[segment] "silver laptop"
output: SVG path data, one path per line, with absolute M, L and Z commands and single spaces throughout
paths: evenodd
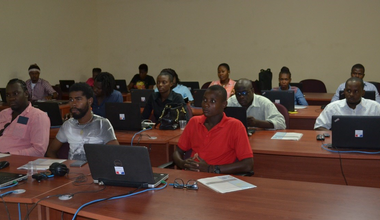
M 103 145 L 101 144 L 85 144 L 84 147 L 87 159 L 94 182 L 99 184 L 132 187 L 152 188 L 157 187 L 160 183 L 168 178 L 168 174 L 160 173 L 153 173 L 150 161 L 148 149 L 142 146 Z
M 5 186 L 10 185 L 16 182 L 23 181 L 21 180 L 27 179 L 27 175 L 25 174 L 18 174 L 14 173 L 0 172 L 0 188 Z
M 380 149 L 380 137 L 379 133 L 380 127 L 380 116 L 345 116 L 334 115 L 332 118 L 332 147 L 335 148 L 360 149 Z

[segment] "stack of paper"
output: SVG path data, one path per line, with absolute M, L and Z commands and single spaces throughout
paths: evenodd
M 257 187 L 256 186 L 241 180 L 230 175 L 225 175 L 223 176 L 218 176 L 206 178 L 198 179 L 198 183 L 199 182 L 212 189 L 220 193 L 224 193 L 242 190 L 253 188 Z
M 286 132 L 276 132 L 276 134 L 270 139 L 283 140 L 298 140 L 296 141 L 300 140 L 303 135 L 302 133 Z

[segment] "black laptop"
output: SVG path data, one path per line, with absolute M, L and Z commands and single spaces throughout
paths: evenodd
M 131 99 L 132 103 L 136 103 L 140 105 L 140 107 L 145 107 L 149 97 L 154 91 L 153 89 L 132 89 L 131 92 Z
M 106 103 L 106 118 L 110 121 L 112 125 L 115 130 L 128 130 L 137 131 L 142 130 L 141 127 L 141 112 L 139 104 L 133 103 Z
M 6 97 L 6 88 L 0 88 L 0 90 L 1 98 L 2 102 L 6 103 L 7 102 Z
M 332 118 L 332 147 L 335 148 L 358 149 L 380 149 L 380 137 L 379 133 L 380 129 L 380 116 L 355 116 L 349 115 L 343 116 L 334 115 Z
M 288 111 L 294 111 L 295 107 L 294 102 L 295 102 L 294 91 L 292 90 L 286 90 L 284 91 L 280 90 L 281 91 L 273 90 L 263 90 L 262 92 L 262 96 L 264 96 L 270 100 L 275 103 L 281 104 L 286 107 Z
M 119 79 L 115 80 L 115 89 L 122 93 L 127 93 L 128 91 L 126 81 L 125 79 Z
M 248 129 L 247 120 L 247 116 L 246 109 L 243 107 L 226 107 L 224 110 L 226 116 L 235 118 L 241 121 L 246 128 L 247 132 L 247 133 L 249 136 L 253 134 L 256 131 L 253 129 Z
M 290 86 L 294 86 L 298 88 L 302 91 L 303 87 L 303 84 L 299 82 L 300 83 L 292 83 L 294 82 L 290 83 L 289 82 Z
M 202 102 L 206 89 L 195 89 L 193 95 L 194 100 L 193 105 L 195 107 L 202 107 Z
M 365 95 L 364 93 L 363 98 L 368 99 L 370 99 L 376 101 L 376 96 L 375 91 L 365 91 Z M 339 99 L 345 99 L 345 95 L 343 90 L 339 91 Z
M 27 179 L 27 175 L 25 174 L 10 173 L 6 172 L 0 172 L 0 188 L 1 188 L 5 186 L 11 185 L 13 183 L 17 181 L 18 182 Z
M 141 146 L 104 145 L 100 144 L 85 144 L 84 147 L 91 174 L 94 182 L 99 184 L 131 187 L 156 188 L 160 183 L 168 178 L 168 174 L 160 173 L 153 173 L 150 161 L 148 148 Z
M 60 86 L 62 92 L 69 92 L 69 88 L 76 82 L 73 80 L 59 80 Z
M 63 123 L 61 112 L 59 108 L 59 104 L 55 102 L 33 102 L 33 107 L 37 108 L 45 112 L 46 112 L 50 119 L 51 125 L 51 127 L 60 127 Z
M 199 82 L 197 81 L 181 81 L 181 84 L 189 88 L 189 89 L 192 94 L 193 95 L 195 89 L 199 89 L 200 88 L 199 86 Z

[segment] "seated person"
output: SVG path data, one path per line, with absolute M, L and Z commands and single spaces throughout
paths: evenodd
M 87 80 L 86 82 L 89 86 L 93 87 L 94 81 L 96 76 L 101 73 L 101 68 L 93 68 L 92 73 L 92 77 Z
M 234 95 L 228 99 L 227 106 L 236 107 L 244 107 L 247 112 L 247 125 L 250 127 L 268 128 L 281 129 L 286 129 L 285 119 L 282 114 L 278 111 L 276 107 L 270 100 L 265 97 L 255 94 L 254 93 L 254 89 L 250 80 L 246 79 L 239 79 L 235 85 L 235 95 Z
M 55 99 L 58 97 L 58 93 L 53 89 L 49 82 L 39 77 L 40 75 L 40 69 L 38 65 L 36 64 L 32 64 L 28 69 L 30 78 L 26 82 L 27 88 L 32 101 L 42 100 Z
M 173 76 L 173 85 L 172 90 L 176 93 L 181 94 L 184 100 L 185 100 L 187 97 L 188 101 L 192 102 L 194 100 L 192 95 L 188 87 L 182 85 L 179 79 L 177 73 L 172 69 L 169 68 L 161 70 L 167 72 Z M 159 89 L 155 88 L 155 92 L 159 91 L 157 90 Z
M 68 157 L 71 160 L 86 160 L 85 152 L 83 145 L 88 143 L 95 144 L 119 145 L 112 126 L 108 119 L 99 116 L 92 113 L 91 109 L 91 105 L 93 101 L 93 90 L 87 83 L 75 83 L 70 87 L 69 94 L 69 99 L 70 111 L 73 117 L 66 121 L 64 123 L 57 134 L 55 139 L 51 141 L 46 154 L 48 157 L 57 158 L 57 154 L 63 143 L 69 143 L 70 147 Z
M 351 77 L 356 77 L 362 79 L 364 78 L 365 74 L 365 69 L 363 65 L 361 64 L 355 64 L 351 69 Z M 376 86 L 371 83 L 367 82 L 363 80 L 364 86 L 364 90 L 367 91 L 375 91 L 375 95 L 376 101 L 380 103 L 380 98 L 379 93 L 376 87 Z M 343 91 L 345 88 L 345 83 L 342 83 L 338 88 L 336 91 L 336 92 L 332 98 L 331 102 L 333 102 L 339 100 L 340 91 Z
M 380 104 L 375 101 L 363 98 L 364 92 L 364 83 L 362 79 L 353 77 L 346 81 L 345 86 L 344 93 L 346 98 L 341 100 L 335 101 L 326 106 L 319 116 L 316 120 L 315 124 L 314 129 L 319 130 L 327 130 L 331 129 L 331 121 L 333 115 L 361 115 L 380 116 Z
M 182 169 L 200 172 L 229 173 L 244 173 L 253 171 L 253 155 L 246 131 L 245 127 L 238 119 L 227 117 L 224 112 L 224 108 L 228 105 L 226 99 L 227 95 L 226 91 L 222 86 L 216 85 L 208 88 L 205 93 L 202 103 L 203 115 L 199 116 L 195 116 L 191 118 L 180 138 L 177 146 L 173 154 L 173 159 L 176 165 Z M 192 150 L 191 158 L 187 159 L 182 158 L 185 152 Z
M 173 77 L 170 73 L 163 69 L 157 78 L 157 85 L 158 91 L 151 94 L 148 99 L 145 107 L 142 113 L 142 119 L 149 119 L 153 109 L 153 114 L 154 118 L 153 121 L 157 121 L 161 115 L 164 109 L 166 104 L 172 104 L 170 103 L 181 104 L 186 105 L 181 95 L 172 91 L 173 81 Z M 188 112 L 186 112 L 186 116 L 188 120 Z
M 0 153 L 8 153 L 16 155 L 21 155 L 43 157 L 47 149 L 49 143 L 50 127 L 50 120 L 46 113 L 36 108 L 34 108 L 28 100 L 29 96 L 26 84 L 24 81 L 17 79 L 11 79 L 6 86 L 6 100 L 10 107 L 0 112 Z
M 295 101 L 295 105 L 302 105 L 307 106 L 308 104 L 302 92 L 299 88 L 294 86 L 290 86 L 291 78 L 291 73 L 289 69 L 289 68 L 285 67 L 282 67 L 280 72 L 279 75 L 279 87 L 276 87 L 271 90 L 292 90 L 294 91 Z
M 94 94 L 94 99 L 91 107 L 94 114 L 104 117 L 106 116 L 105 107 L 105 103 L 110 102 L 119 102 L 119 103 L 123 102 L 123 98 L 122 94 L 118 91 L 114 89 L 115 87 L 115 80 L 112 74 L 111 74 L 107 72 L 103 72 L 98 75 L 97 75 L 95 79 L 93 88 Z
M 230 72 L 230 68 L 228 64 L 227 63 L 223 63 L 219 65 L 217 71 L 218 69 L 218 76 L 219 80 L 215 81 L 212 81 L 209 86 L 209 87 L 215 85 L 219 85 L 226 89 L 227 93 L 227 99 L 234 94 L 234 89 L 233 91 L 236 82 L 233 80 L 229 78 Z
M 131 89 L 153 89 L 154 85 L 156 85 L 156 83 L 153 77 L 149 75 L 147 75 L 148 71 L 148 66 L 145 64 L 141 64 L 139 67 L 139 74 L 134 75 L 128 86 L 128 91 L 131 91 Z

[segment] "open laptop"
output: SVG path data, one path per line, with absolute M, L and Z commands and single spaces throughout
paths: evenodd
M 153 188 L 158 186 L 160 183 L 168 178 L 168 174 L 160 173 L 153 173 L 150 161 L 148 148 L 141 146 L 104 145 L 100 144 L 85 144 L 84 147 L 91 174 L 95 183 L 107 185 L 111 185 L 133 187 Z
M 376 96 L 375 91 L 365 91 L 365 95 L 364 93 L 363 98 L 368 99 L 370 99 L 376 101 Z M 342 91 L 339 91 L 339 99 L 345 99 L 345 97 L 344 90 L 340 90 Z
M 51 125 L 51 127 L 60 127 L 63 123 L 61 112 L 59 108 L 59 104 L 54 102 L 47 102 L 43 101 L 45 102 L 33 102 L 33 107 L 37 108 L 45 112 L 46 112 L 50 119 Z
M 145 107 L 149 97 L 154 91 L 153 89 L 132 89 L 131 92 L 131 99 L 132 103 L 136 103 L 140 105 L 140 107 Z
M 7 102 L 6 97 L 6 88 L 0 88 L 0 90 L 1 98 L 2 102 L 6 103 Z
M 69 92 L 69 88 L 76 82 L 73 80 L 59 80 L 60 86 L 62 92 Z
M 380 149 L 380 137 L 379 133 L 380 127 L 380 116 L 356 116 L 348 115 L 344 116 L 334 115 L 332 118 L 332 147 L 335 148 L 358 149 Z
M 254 129 L 248 129 L 247 122 L 247 116 L 246 109 L 243 107 L 226 107 L 224 110 L 226 116 L 235 118 L 241 121 L 246 128 L 247 132 L 247 133 L 250 137 L 255 131 Z
M 193 95 L 194 101 L 193 103 L 194 107 L 202 107 L 202 102 L 204 94 L 206 90 L 207 89 L 194 89 L 194 91 Z
M 5 186 L 13 184 L 15 182 L 19 182 L 23 180 L 27 179 L 27 175 L 25 174 L 20 174 L 4 172 L 0 172 L 0 188 Z
M 115 80 L 115 89 L 122 93 L 127 93 L 128 91 L 126 81 L 125 79 L 119 79 Z
M 290 86 L 293 86 L 298 87 L 302 92 L 303 86 L 303 84 L 299 82 L 300 83 L 295 83 L 291 82 L 290 84 L 289 82 Z
M 189 88 L 189 89 L 193 96 L 193 93 L 195 89 L 199 89 L 200 88 L 199 86 L 199 82 L 197 81 L 181 81 L 181 84 Z
M 262 91 L 262 96 L 264 96 L 271 100 L 272 102 L 281 104 L 286 107 L 288 111 L 294 111 L 295 107 L 294 102 L 294 91 L 290 90 L 283 91 L 265 90 Z
M 141 130 L 141 112 L 139 104 L 133 103 L 106 103 L 106 118 L 110 121 L 112 125 L 115 130 L 128 130 L 137 131 Z

